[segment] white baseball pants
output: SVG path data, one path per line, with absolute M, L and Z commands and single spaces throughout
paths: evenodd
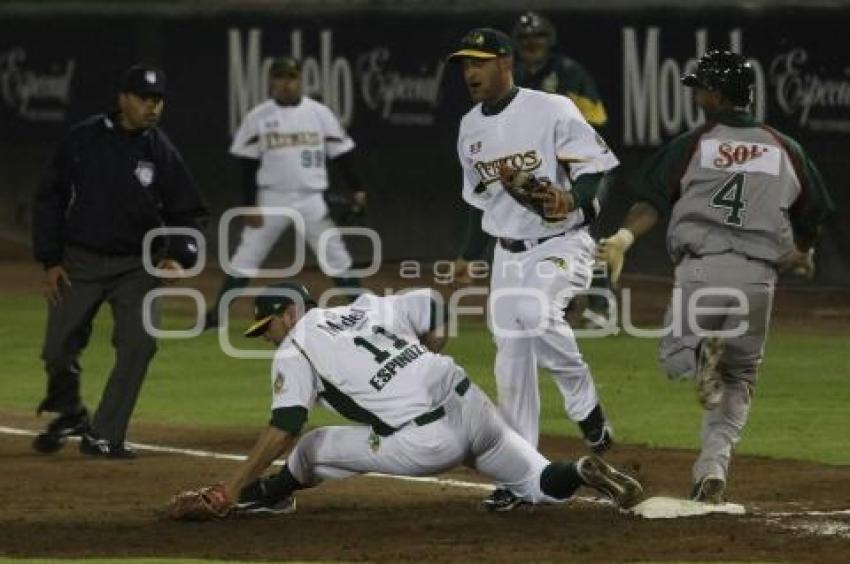
M 268 188 L 261 188 L 258 193 L 258 207 L 288 207 L 303 219 L 303 233 L 299 233 L 298 245 L 304 240 L 318 258 L 320 268 L 326 275 L 334 277 L 344 277 L 352 265 L 352 260 L 336 227 L 328 215 L 328 209 L 321 191 L 299 192 L 285 192 Z M 240 243 L 231 260 L 232 267 L 243 276 L 252 278 L 256 276 L 259 269 L 274 245 L 284 232 L 294 222 L 290 216 L 277 214 L 264 214 L 264 224 L 261 228 L 243 227 Z M 333 234 L 324 245 L 324 256 L 318 252 L 319 237 L 327 230 L 332 230 Z M 300 229 L 300 224 L 295 222 L 296 229 Z
M 540 475 L 549 462 L 505 423 L 489 399 L 476 385 L 472 384 L 462 397 L 453 391 L 444 404 L 446 415 L 440 419 L 422 426 L 410 423 L 388 437 L 377 437 L 368 426 L 338 426 L 317 428 L 302 436 L 286 461 L 288 469 L 303 487 L 311 487 L 326 479 L 337 479 L 372 472 L 409 476 L 431 476 L 471 461 L 477 470 L 509 488 L 517 495 L 530 502 L 549 500 L 540 490 Z
M 576 293 L 590 288 L 595 243 L 586 230 L 580 229 L 548 240 L 524 252 L 513 253 L 496 244 L 488 303 L 488 318 L 497 348 L 495 363 L 495 372 L 500 410 L 506 421 L 527 441 L 536 448 L 539 436 L 540 397 L 538 383 L 538 365 L 548 370 L 562 394 L 566 413 L 574 422 L 584 420 L 598 403 L 598 397 L 590 371 L 579 350 L 574 333 L 565 319 L 564 310 Z

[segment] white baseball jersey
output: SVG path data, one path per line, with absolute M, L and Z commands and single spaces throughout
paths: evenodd
M 347 134 L 332 111 L 326 106 L 307 97 L 302 97 L 300 102 L 293 106 L 280 106 L 273 100 L 267 100 L 256 107 L 245 116 L 233 140 L 229 153 L 238 157 L 262 160 L 257 175 L 257 185 L 286 191 L 325 190 L 328 186 L 328 177 L 325 163 L 327 158 L 334 158 L 355 148 L 354 142 Z
M 546 222 L 538 215 L 519 204 L 503 188 L 499 179 L 499 167 L 504 164 L 531 173 L 568 189 L 579 175 L 611 170 L 620 163 L 602 139 L 583 117 L 573 102 L 564 96 L 520 88 L 515 98 L 498 115 L 484 115 L 481 103 L 472 108 L 461 121 L 457 149 L 463 172 L 463 199 L 483 211 L 482 229 L 490 235 L 515 239 L 540 238 L 561 233 L 583 223 L 585 219 L 582 210 L 575 210 L 562 222 Z
M 430 331 L 432 302 L 430 289 L 387 297 L 364 295 L 348 306 L 325 309 L 315 308 L 306 313 L 280 346 L 273 364 L 272 383 L 273 394 L 272 409 L 299 406 L 310 409 L 319 396 L 342 415 L 354 421 L 396 429 L 443 404 L 457 383 L 455 379 L 459 370 L 451 358 L 433 353 L 419 342 L 419 336 Z

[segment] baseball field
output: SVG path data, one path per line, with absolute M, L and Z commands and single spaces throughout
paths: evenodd
M 44 378 L 38 357 L 45 321 L 40 269 L 23 257 L 0 262 L 3 366 L 0 379 L 0 556 L 32 562 L 95 557 L 103 561 L 363 561 L 516 561 L 846 561 L 850 550 L 850 395 L 847 362 L 850 339 L 850 292 L 780 290 L 753 412 L 733 462 L 728 498 L 745 506 L 747 514 L 651 520 L 620 513 L 581 490 L 575 502 L 495 515 L 481 512 L 477 504 L 486 493 L 486 479 L 461 467 L 434 481 L 415 482 L 385 477 L 361 477 L 327 484 L 299 494 L 295 515 L 186 524 L 167 521 L 156 513 L 174 492 L 227 478 L 238 463 L 221 455 L 245 455 L 268 418 L 268 361 L 233 359 L 223 353 L 213 332 L 191 340 L 161 340 L 131 426 L 129 439 L 138 445 L 139 457 L 129 462 L 82 458 L 73 442 L 55 456 L 38 455 L 30 449 L 31 436 L 48 422 L 32 413 L 44 390 Z M 690 468 L 697 447 L 700 411 L 690 385 L 670 382 L 657 370 L 655 340 L 621 336 L 581 341 L 619 440 L 609 459 L 637 474 L 650 495 L 687 496 Z M 492 397 L 496 396 L 491 372 L 494 350 L 483 321 L 470 316 L 447 350 Z M 545 374 L 541 374 L 543 452 L 553 458 L 574 458 L 585 453 L 574 426 L 563 415 L 559 395 Z M 82 361 L 86 405 L 94 408 L 112 361 L 109 309 L 103 308 Z M 669 282 L 631 278 L 639 326 L 660 324 Z M 183 327 L 189 323 L 188 301 L 166 302 L 164 326 Z M 400 283 L 389 264 L 379 277 L 366 283 L 377 291 Z M 189 283 L 211 296 L 217 278 L 207 275 Z M 309 426 L 341 421 L 318 409 L 311 414 Z M 319 290 L 328 283 L 312 273 L 305 280 Z M 235 325 L 249 322 L 244 303 Z M 238 336 L 234 326 L 233 344 L 248 346 Z

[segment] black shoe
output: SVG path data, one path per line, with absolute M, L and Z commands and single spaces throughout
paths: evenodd
M 232 510 L 234 515 L 281 515 L 294 513 L 296 510 L 296 501 L 295 497 L 290 495 L 282 500 L 272 503 L 255 500 L 251 501 L 239 501 Z
M 45 454 L 53 453 L 61 449 L 68 437 L 81 435 L 89 431 L 90 424 L 87 409 L 83 408 L 75 414 L 62 414 L 51 422 L 44 433 L 37 435 L 32 444 L 33 448 L 38 452 Z
M 87 433 L 82 436 L 79 449 L 81 454 L 97 457 L 116 459 L 132 459 L 136 457 L 135 451 L 124 442 L 110 442 L 105 439 L 99 438 L 89 433 Z
M 529 503 L 517 496 L 507 488 L 496 488 L 490 495 L 481 502 L 484 509 L 493 512 L 508 512 L 522 505 Z
M 613 445 L 613 436 L 612 429 L 606 424 L 602 429 L 600 434 L 594 437 L 590 436 L 585 436 L 584 441 L 588 448 L 595 454 L 601 454 L 609 450 Z
M 600 404 L 597 404 L 587 417 L 586 419 L 578 423 L 584 439 L 585 443 L 594 454 L 601 454 L 610 449 L 613 445 L 613 432 L 611 427 L 608 423 Z
M 202 332 L 204 332 L 217 329 L 219 326 L 219 319 L 216 311 L 208 311 L 205 316 L 204 321 Z

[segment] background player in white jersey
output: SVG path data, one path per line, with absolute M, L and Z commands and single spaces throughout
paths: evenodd
M 600 244 L 599 257 L 607 262 L 615 282 L 622 268 L 624 255 L 635 239 L 650 230 L 662 214 L 670 214 L 666 245 L 675 265 L 675 289 L 664 325 L 672 330 L 660 342 L 661 367 L 673 378 L 694 378 L 704 411 L 701 437 L 702 449 L 692 471 L 692 499 L 721 503 L 728 476 L 732 448 L 739 439 L 749 413 L 768 326 L 777 271 L 789 269 L 803 275 L 813 274 L 812 252 L 822 221 L 833 206 L 819 172 L 796 141 L 755 120 L 748 110 L 754 82 L 754 70 L 743 56 L 725 51 L 710 51 L 700 59 L 695 73 L 682 77 L 684 85 L 695 88 L 695 101 L 706 113 L 707 123 L 672 140 L 652 157 L 636 184 L 637 203 L 631 208 L 619 232 Z M 748 328 L 743 335 L 724 341 L 709 331 L 732 330 L 744 322 Z M 693 327 L 689 320 L 698 307 L 726 308 L 726 313 L 699 314 Z M 729 295 L 730 289 L 745 297 L 746 311 L 737 310 L 740 300 Z M 708 292 L 704 299 L 692 303 L 692 298 Z
M 243 182 L 243 206 L 257 206 L 257 213 L 245 216 L 240 243 L 231 260 L 232 266 L 241 275 L 227 277 L 223 283 L 215 303 L 207 314 L 205 329 L 218 326 L 218 307 L 222 294 L 231 289 L 244 287 L 256 273 L 276 242 L 292 222 L 291 218 L 277 214 L 263 214 L 262 207 L 287 207 L 300 214 L 304 221 L 304 238 L 314 253 L 322 232 L 337 229 L 329 216 L 323 192 L 328 188 L 327 159 L 334 159 L 347 184 L 353 189 L 354 205 L 362 208 L 367 201 L 363 183 L 353 156 L 355 145 L 331 110 L 323 104 L 302 95 L 301 63 L 292 57 L 280 57 L 273 62 L 269 72 L 271 97 L 251 110 L 244 118 L 234 137 L 230 151 L 241 163 Z M 340 235 L 336 234 L 329 239 L 326 246 L 326 263 L 320 260 L 319 267 L 341 287 L 355 289 L 359 287 L 358 281 L 347 275 L 353 262 Z
M 280 284 L 255 300 L 255 322 L 245 336 L 263 336 L 278 347 L 271 371 L 272 413 L 270 424 L 260 436 L 247 461 L 226 484 L 180 494 L 172 501 L 171 516 L 178 518 L 206 518 L 229 513 L 286 513 L 294 510 L 292 492 L 330 480 L 371 472 L 414 476 L 433 475 L 465 463 L 510 486 L 529 502 L 570 497 L 582 484 L 597 489 L 623 508 L 633 506 L 643 493 L 639 483 L 592 455 L 572 463 L 550 463 L 502 420 L 487 397 L 450 358 L 437 353 L 447 340 L 436 332 L 443 316 L 428 289 L 387 297 L 363 295 L 347 307 L 317 308 L 302 285 Z M 318 399 L 359 425 L 320 427 L 297 439 L 311 409 Z M 292 448 L 285 467 L 278 475 L 259 478 L 269 465 Z
M 564 312 L 574 295 L 589 288 L 596 245 L 586 229 L 599 211 L 596 193 L 606 173 L 618 165 L 617 159 L 571 101 L 563 96 L 515 87 L 512 77 L 513 64 L 511 39 L 497 30 L 482 28 L 469 32 L 449 60 L 462 62 L 464 79 L 476 105 L 461 120 L 457 149 L 463 173 L 462 198 L 481 213 L 481 228 L 497 240 L 491 276 L 488 315 L 497 348 L 495 371 L 500 409 L 508 423 L 531 444 L 538 445 L 540 401 L 538 383 L 538 364 L 548 370 L 562 394 L 567 415 L 578 423 L 589 447 L 600 453 L 611 445 L 611 432 L 598 398 L 594 383 Z M 507 488 L 500 488 L 484 503 L 508 507 L 519 502 Z

